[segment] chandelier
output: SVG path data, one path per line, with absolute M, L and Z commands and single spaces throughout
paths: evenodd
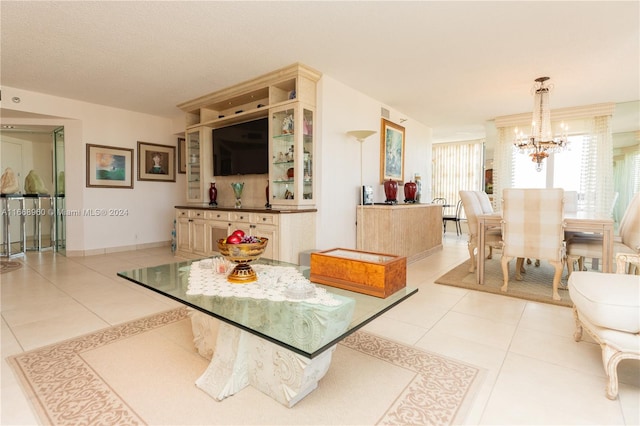
M 553 136 L 552 132 L 549 105 L 549 93 L 552 86 L 546 86 L 545 83 L 550 77 L 541 77 L 536 79 L 532 90 L 535 90 L 531 135 L 526 135 L 516 128 L 514 146 L 521 154 L 528 154 L 536 165 L 536 171 L 542 171 L 542 161 L 549 156 L 550 153 L 559 152 L 565 150 L 568 144 L 567 137 L 567 127 L 563 124 L 560 125 L 562 133 L 558 136 Z

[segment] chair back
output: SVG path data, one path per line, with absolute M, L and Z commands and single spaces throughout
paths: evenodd
M 503 256 L 512 257 L 525 257 L 555 261 L 561 261 L 564 255 L 564 244 L 563 207 L 564 191 L 560 189 L 522 189 L 508 188 L 503 190 L 502 225 L 503 249 Z
M 627 208 L 620 224 L 619 233 L 622 243 L 637 252 L 640 252 L 640 193 L 637 193 L 633 198 Z
M 461 190 L 459 193 L 464 211 L 464 213 L 467 219 L 467 224 L 469 229 L 470 239 L 475 239 L 478 233 L 478 228 L 477 215 L 483 214 L 480 202 L 474 191 Z
M 458 200 L 456 207 L 455 215 L 456 219 L 458 219 L 462 218 L 463 209 L 462 200 Z
M 480 203 L 483 214 L 489 214 L 494 212 L 492 204 L 487 193 L 483 191 L 473 191 L 477 197 Z
M 578 191 L 564 191 L 564 211 L 567 213 L 576 213 L 578 210 Z
M 432 204 L 447 204 L 445 198 L 443 198 L 437 197 L 439 198 L 435 198 L 432 200 Z

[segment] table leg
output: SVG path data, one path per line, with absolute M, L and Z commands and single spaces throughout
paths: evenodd
M 603 230 L 602 239 L 602 244 L 603 262 L 602 269 L 604 273 L 609 273 L 613 272 L 613 255 L 614 257 L 613 248 L 613 226 L 606 225 Z
M 210 365 L 196 382 L 197 386 L 218 401 L 234 394 L 248 385 L 253 386 L 287 407 L 293 406 L 317 387 L 318 382 L 327 372 L 335 346 L 317 357 L 309 359 L 259 337 L 224 322 L 220 322 L 199 312 L 193 312 L 191 315 L 194 337 L 200 353 L 208 353 L 212 346 L 211 337 L 202 325 L 210 321 L 218 322 L 216 329 L 210 331 L 217 334 Z
M 478 220 L 478 228 L 476 264 L 476 280 L 477 284 L 482 285 L 484 284 L 485 250 L 485 222 L 483 218 L 479 217 Z

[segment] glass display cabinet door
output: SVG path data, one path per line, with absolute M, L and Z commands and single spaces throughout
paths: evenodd
M 276 203 L 283 200 L 296 200 L 295 178 L 296 162 L 295 142 L 296 138 L 295 131 L 295 108 L 290 108 L 272 112 L 271 131 L 272 135 L 271 156 L 272 165 L 271 170 L 271 177 L 273 185 L 270 189 L 272 202 Z
M 202 201 L 201 172 L 200 149 L 200 132 L 198 131 L 188 132 L 186 139 L 186 163 L 187 185 L 187 201 Z
M 302 122 L 302 127 L 303 155 L 302 159 L 303 165 L 302 185 L 303 189 L 303 200 L 313 200 L 313 158 L 314 148 L 313 125 L 314 120 L 313 111 L 303 107 Z

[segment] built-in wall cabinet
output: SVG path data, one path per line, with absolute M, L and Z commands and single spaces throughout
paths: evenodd
M 269 117 L 269 165 L 267 178 L 269 182 L 270 202 L 273 208 L 300 209 L 313 208 L 315 204 L 314 162 L 315 150 L 315 127 L 316 84 L 320 77 L 320 73 L 301 64 L 296 64 L 220 91 L 205 95 L 177 106 L 185 112 L 186 120 L 187 167 L 187 201 L 197 203 L 208 202 L 209 182 L 229 180 L 213 174 L 213 151 L 212 130 L 262 118 Z M 263 195 L 252 207 L 265 204 Z
M 264 257 L 294 263 L 299 263 L 299 252 L 315 248 L 316 183 L 315 176 L 315 158 L 317 146 L 315 138 L 316 120 L 316 85 L 321 76 L 319 72 L 301 64 L 289 66 L 222 90 L 177 105 L 186 113 L 186 206 L 176 206 L 177 253 L 188 256 L 209 256 L 217 252 L 217 240 L 225 237 L 235 229 L 241 229 L 251 235 L 270 238 Z M 265 175 L 241 175 L 215 176 L 213 163 L 218 164 L 213 130 L 266 118 L 268 122 L 268 156 Z M 229 183 L 240 180 L 245 183 L 242 198 L 242 208 L 234 209 L 229 200 Z M 216 182 L 218 191 L 226 191 L 218 200 L 218 206 L 209 206 L 210 182 Z

